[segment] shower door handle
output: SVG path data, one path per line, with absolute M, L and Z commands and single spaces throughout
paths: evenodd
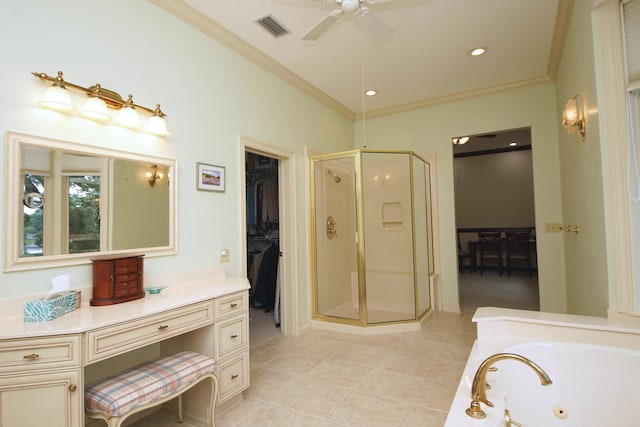
M 327 238 L 332 239 L 337 236 L 337 230 L 335 220 L 332 216 L 328 216 L 327 218 L 326 225 L 326 230 Z

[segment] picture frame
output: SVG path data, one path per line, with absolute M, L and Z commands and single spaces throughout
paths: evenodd
M 225 167 L 209 164 L 197 162 L 196 181 L 197 179 L 197 190 L 202 191 L 209 191 L 224 192 L 226 179 Z

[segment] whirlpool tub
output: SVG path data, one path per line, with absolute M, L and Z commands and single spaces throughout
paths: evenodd
M 490 427 L 509 426 L 505 419 L 505 409 L 509 418 L 525 427 L 547 427 L 560 426 L 567 427 L 640 426 L 640 350 L 613 346 L 574 342 L 528 340 L 506 336 L 476 341 L 466 366 L 446 423 L 446 427 L 483 426 Z M 480 404 L 487 417 L 483 419 L 473 419 L 464 412 L 471 402 L 471 385 L 478 366 L 485 359 L 495 353 L 512 353 L 526 357 L 545 371 L 553 383 L 543 387 L 539 378 L 530 366 L 518 361 L 509 359 L 497 361 L 493 365 L 498 371 L 487 373 L 487 383 L 491 385 L 487 392 L 487 397 L 495 406 Z

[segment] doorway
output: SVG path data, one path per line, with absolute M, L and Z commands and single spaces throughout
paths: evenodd
M 278 302 L 273 301 L 274 310 L 266 313 L 264 307 L 257 307 L 256 317 L 264 317 L 264 321 L 256 320 L 255 325 L 264 328 L 269 333 L 261 337 L 281 334 L 286 335 L 295 335 L 299 334 L 298 290 L 295 285 L 297 259 L 296 242 L 296 221 L 295 214 L 296 198 L 294 189 L 295 163 L 295 154 L 286 150 L 239 135 L 238 142 L 240 161 L 239 169 L 240 173 L 239 180 L 243 193 L 240 199 L 240 207 L 241 217 L 246 219 L 248 214 L 247 197 L 247 180 L 249 172 L 247 158 L 252 156 L 253 170 L 257 158 L 262 170 L 276 169 L 265 174 L 275 173 L 278 182 L 275 188 L 277 195 L 277 234 L 272 223 L 267 236 L 272 239 L 277 235 L 278 245 L 276 281 Z M 241 266 L 246 275 L 250 268 L 248 240 L 256 227 L 248 227 L 247 220 L 242 220 L 240 229 L 241 253 L 242 257 Z M 253 336 L 257 330 L 250 320 L 251 347 L 259 345 L 263 340 Z M 275 222 L 272 215 L 274 206 L 269 206 L 268 223 Z M 275 307 L 279 307 L 278 311 L 280 327 L 276 327 Z
M 257 345 L 266 341 L 280 333 L 280 284 L 278 279 L 280 246 L 280 234 L 278 174 L 279 159 L 245 150 L 245 167 L 246 237 L 247 277 L 251 286 L 249 291 L 250 309 L 250 343 Z
M 540 310 L 537 268 L 535 214 L 530 127 L 469 136 L 453 137 L 455 205 L 459 271 L 458 278 L 459 303 L 462 311 L 473 312 L 479 306 L 493 306 L 518 309 Z M 493 257 L 483 253 L 480 240 L 485 234 L 498 236 L 499 242 L 494 247 Z M 514 239 L 527 235 L 524 251 L 516 256 Z

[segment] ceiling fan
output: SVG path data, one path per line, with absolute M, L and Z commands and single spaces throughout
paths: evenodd
M 390 39 L 393 33 L 393 29 L 387 24 L 373 13 L 366 4 L 388 3 L 395 0 L 321 0 L 326 3 L 334 3 L 339 7 L 332 10 L 325 16 L 302 37 L 302 40 L 311 41 L 316 41 L 325 33 L 341 18 L 347 16 L 355 16 L 360 23 L 360 27 L 365 34 L 374 44 L 379 46 Z

